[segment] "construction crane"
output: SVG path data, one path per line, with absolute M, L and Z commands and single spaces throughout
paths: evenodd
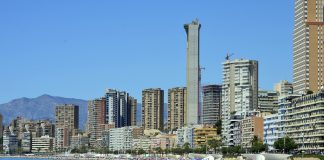
M 234 55 L 234 53 L 227 53 L 225 59 L 227 60 L 231 59 L 229 58 Z

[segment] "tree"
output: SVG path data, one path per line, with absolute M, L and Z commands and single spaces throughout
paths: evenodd
M 139 155 L 144 154 L 146 154 L 145 149 L 144 151 L 141 147 L 138 151 L 138 153 Z
M 214 150 L 215 154 L 217 150 L 221 145 L 222 144 L 220 140 L 212 139 L 213 140 L 208 140 L 207 145 L 208 143 L 208 147 L 209 146 Z
M 223 147 L 222 147 L 221 151 L 223 155 L 240 155 L 238 154 L 243 153 L 242 147 L 240 145 L 238 146 Z
M 277 149 L 281 151 L 281 149 L 284 153 L 289 152 L 293 150 L 298 148 L 298 146 L 295 142 L 294 140 L 287 136 L 288 137 L 278 139 L 276 142 L 275 140 L 274 147 Z
M 221 135 L 222 126 L 222 122 L 223 121 L 219 120 L 215 123 L 214 128 L 218 129 L 217 130 L 217 135 Z
M 155 152 L 158 154 L 164 153 L 163 152 L 163 151 L 161 147 L 156 147 L 158 148 L 154 148 Z
M 183 149 L 184 153 L 190 153 L 191 152 L 191 148 L 189 143 L 187 142 L 183 145 Z
M 258 138 L 259 137 L 255 135 L 252 140 L 251 142 L 252 144 L 251 151 L 254 153 L 258 153 L 262 151 L 265 151 L 266 147 L 266 145 L 264 145 L 262 141 Z

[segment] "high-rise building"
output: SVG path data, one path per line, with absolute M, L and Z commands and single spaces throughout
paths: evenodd
M 205 85 L 207 86 L 203 86 L 202 92 L 203 98 L 202 116 L 203 124 L 214 124 L 219 120 L 221 119 L 221 85 Z
M 278 111 L 278 92 L 274 91 L 266 90 L 259 90 L 258 93 L 258 110 L 262 113 L 274 113 Z
M 151 89 L 146 89 L 142 91 L 142 125 L 143 129 L 157 129 L 162 130 L 163 128 L 163 115 L 164 109 L 163 111 L 164 103 L 164 91 L 159 88 L 149 88 Z
M 222 102 L 222 140 L 225 145 L 233 145 L 240 141 L 240 137 L 232 137 L 232 134 L 230 134 L 231 126 L 231 122 L 236 123 L 250 114 L 250 112 L 257 110 L 258 104 L 258 62 L 253 60 L 238 59 L 232 61 L 228 60 L 223 63 L 223 75 L 222 92 L 222 96 L 221 100 Z
M 305 93 L 308 89 L 316 92 L 322 88 L 324 81 L 324 63 L 323 59 L 324 55 L 324 33 L 324 15 L 323 11 L 324 5 L 324 0 L 295 0 L 295 22 L 294 29 L 293 50 L 294 54 L 293 59 L 293 81 L 294 93 Z
M 97 99 L 89 101 L 88 104 L 88 117 L 87 122 L 88 120 L 88 127 L 87 125 L 88 132 L 90 135 L 90 145 L 93 146 L 94 146 L 97 139 L 101 138 L 101 132 L 103 131 L 102 127 L 105 123 L 106 111 L 105 113 L 106 103 L 106 99 L 104 98 L 100 98 L 102 99 Z
M 187 123 L 188 125 L 192 125 L 199 124 L 200 120 L 200 59 L 199 46 L 200 28 L 201 26 L 197 19 L 191 23 L 189 24 L 185 24 L 184 26 L 187 36 L 187 54 L 186 79 L 187 83 L 186 88 L 187 86 Z
M 105 96 L 106 98 L 106 124 L 114 125 L 116 127 L 118 126 L 117 117 L 119 113 L 118 106 L 118 91 L 112 89 L 108 89 Z
M 56 106 L 55 115 L 55 124 L 56 128 L 67 128 L 72 130 L 77 129 L 78 129 L 79 123 L 79 106 L 71 104 L 63 104 L 65 105 L 60 105 Z
M 186 102 L 187 95 L 187 91 L 185 87 L 177 87 L 168 90 L 168 129 L 169 131 L 183 127 L 186 122 L 186 118 L 187 104 L 186 106 L 187 100 Z
M 56 146 L 55 146 L 57 149 L 68 148 L 70 144 L 70 138 L 74 135 L 75 135 L 78 129 L 79 121 L 79 106 L 70 104 L 63 104 L 65 105 L 60 105 L 56 106 L 55 113 L 55 124 L 56 128 L 55 133 L 55 142 Z
M 275 84 L 274 89 L 279 95 L 277 96 L 284 96 L 288 95 L 293 94 L 293 87 L 292 83 L 289 82 L 285 80 L 284 80 L 280 81 L 281 82 Z
M 130 125 L 132 126 L 136 126 L 137 124 L 137 116 L 136 118 L 137 114 L 137 100 L 135 98 L 131 97 L 129 97 L 129 102 L 130 102 L 129 104 L 131 105 L 130 109 L 131 107 L 131 112 L 130 121 L 131 119 Z
M 137 117 L 132 117 L 132 114 L 136 116 L 136 112 L 137 104 L 136 105 L 134 104 L 138 102 L 133 97 L 129 96 L 128 92 L 114 90 L 112 89 L 108 89 L 106 93 L 106 124 L 114 125 L 116 129 L 117 128 L 132 125 L 132 118 L 136 120 L 136 118 Z M 132 110 L 135 110 L 135 113 L 133 113 Z

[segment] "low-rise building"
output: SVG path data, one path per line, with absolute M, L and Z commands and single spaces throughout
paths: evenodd
M 141 136 L 141 137 L 134 139 L 133 140 L 133 144 L 132 149 L 135 150 L 144 149 L 142 150 L 149 151 L 151 148 L 151 138 L 147 136 Z
M 229 121 L 228 132 L 227 136 L 221 135 L 223 136 L 222 138 L 223 144 L 225 141 L 225 145 L 227 144 L 229 146 L 237 146 L 241 145 L 241 133 L 242 135 L 241 128 L 241 118 L 231 117 L 231 119 Z
M 32 137 L 30 133 L 31 132 L 23 132 L 22 135 L 21 143 L 22 151 L 25 153 L 30 153 L 32 148 Z
M 68 128 L 56 128 L 55 137 L 55 148 L 58 150 L 60 150 L 68 148 L 70 145 L 70 132 Z
M 183 127 L 179 129 L 177 129 L 176 136 L 176 144 L 178 147 L 182 147 L 185 143 L 189 143 L 189 144 L 193 149 L 194 145 L 194 141 L 193 138 L 194 132 L 194 128 L 190 127 Z
M 275 149 L 274 146 L 274 142 L 278 140 L 278 139 L 283 137 L 280 124 L 281 123 L 281 119 L 280 121 L 279 118 L 278 114 L 272 114 L 264 117 L 264 139 L 263 137 L 264 145 L 265 143 L 268 147 L 268 151 L 269 149 L 270 151 Z
M 176 135 L 172 134 L 160 134 L 162 135 L 158 135 L 155 137 L 151 138 L 151 148 L 153 148 L 170 149 L 176 147 L 175 143 Z
M 84 146 L 87 147 L 89 146 L 90 140 L 88 136 L 87 135 L 79 134 L 75 136 L 72 136 L 71 139 L 71 143 L 70 148 L 79 148 Z
M 4 131 L 3 138 L 3 149 L 6 154 L 12 154 L 17 152 L 18 148 L 18 142 L 17 135 L 13 133 L 13 128 L 11 128 L 10 131 L 6 130 Z
M 138 133 L 136 129 L 140 127 L 131 126 L 127 126 L 127 127 L 118 128 L 114 128 L 109 130 L 109 150 L 114 151 L 121 151 L 132 150 L 134 133 L 135 133 L 134 130 L 136 130 L 136 137 Z
M 48 153 L 53 151 L 53 138 L 48 136 L 47 134 L 46 136 L 38 137 L 33 138 L 32 141 L 32 153 Z
M 217 130 L 215 127 L 214 129 L 212 125 L 205 125 L 198 127 L 194 128 L 194 147 L 197 148 L 204 146 L 207 144 L 209 140 L 217 139 L 221 139 L 219 138 L 221 137 L 217 136 Z

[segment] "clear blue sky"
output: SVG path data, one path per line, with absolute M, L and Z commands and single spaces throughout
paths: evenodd
M 140 100 L 142 89 L 156 87 L 164 88 L 166 95 L 168 87 L 185 86 L 186 36 L 183 25 L 198 17 L 202 25 L 201 30 L 201 65 L 206 68 L 202 74 L 202 84 L 221 83 L 222 69 L 222 63 L 227 52 L 236 53 L 232 58 L 245 58 L 259 60 L 259 88 L 272 89 L 274 84 L 280 80 L 285 79 L 292 81 L 292 49 L 293 15 L 294 2 L 290 0 L 272 0 L 268 1 L 252 0 L 237 1 L 217 0 L 202 1 L 198 0 L 161 1 L 101 0 L 92 1 L 74 0 L 57 0 L 53 1 L 45 0 L 1 0 L 0 5 L 0 103 L 4 103 L 18 97 L 36 97 L 43 94 L 86 99 L 90 99 L 102 96 L 107 88 L 113 88 L 127 91 Z

